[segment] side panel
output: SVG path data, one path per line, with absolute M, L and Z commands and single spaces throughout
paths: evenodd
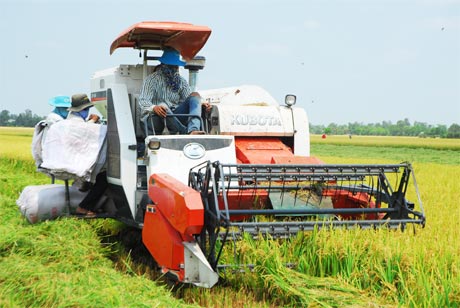
M 136 216 L 135 197 L 137 177 L 137 165 L 136 138 L 135 136 L 127 89 L 124 84 L 115 84 L 107 91 L 108 117 L 108 162 L 107 171 L 109 184 L 122 187 L 129 208 L 129 212 L 124 208 L 125 204 L 120 204 L 117 200 L 121 202 L 123 198 L 115 196 L 114 199 L 120 215 L 132 219 Z
M 292 136 L 293 132 L 291 117 L 285 117 L 282 113 L 281 107 L 277 106 L 242 106 L 220 105 L 213 108 L 211 116 L 212 125 L 211 134 L 217 134 L 243 136 Z
M 310 143 L 309 124 L 307 115 L 304 109 L 292 107 L 291 109 L 293 118 L 294 136 L 294 155 L 299 156 L 310 156 Z
M 121 179 L 120 164 L 120 144 L 118 130 L 117 118 L 115 113 L 112 92 L 110 89 L 107 92 L 107 128 L 108 126 L 107 135 L 107 152 L 107 174 L 109 178 L 116 179 Z M 109 182 L 113 182 L 113 180 Z
M 181 234 L 184 240 L 189 240 L 188 236 L 200 233 L 204 223 L 204 210 L 200 193 L 186 185 L 166 174 L 153 174 L 150 178 L 149 195 L 159 211 L 164 215 L 173 228 Z
M 182 244 L 182 239 L 178 231 L 175 230 L 169 223 L 164 215 L 155 206 L 151 205 L 147 207 L 145 216 L 144 225 L 142 232 L 142 236 L 143 242 L 160 267 L 162 267 L 164 272 L 171 270 L 178 273 L 184 264 L 184 248 Z M 182 273 L 182 277 L 177 277 L 182 281 L 184 278 Z

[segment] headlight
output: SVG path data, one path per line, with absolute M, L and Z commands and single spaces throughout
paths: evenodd
M 286 95 L 285 100 L 285 105 L 289 107 L 290 107 L 294 105 L 295 105 L 296 101 L 296 96 L 291 94 L 287 94 L 289 95 Z
M 160 140 L 157 138 L 150 138 L 148 144 L 148 148 L 151 150 L 158 150 L 160 148 L 161 144 Z

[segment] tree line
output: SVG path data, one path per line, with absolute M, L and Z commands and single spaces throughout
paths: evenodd
M 393 124 L 391 121 L 384 121 L 380 123 L 367 124 L 355 122 L 342 125 L 331 123 L 327 126 L 310 124 L 310 133 L 315 134 L 350 135 L 390 136 L 408 136 L 429 137 L 452 138 L 460 138 L 460 125 L 456 124 L 453 124 L 448 127 L 447 125 L 432 125 L 422 122 L 415 121 L 412 125 L 407 117 L 405 120 L 400 120 Z
M 33 114 L 31 110 L 27 109 L 24 112 L 17 115 L 16 114 L 12 114 L 7 110 L 2 110 L 0 113 L 0 126 L 9 126 L 30 127 L 34 127 L 37 123 L 45 118 L 45 117 Z
M 350 135 L 390 136 L 408 136 L 429 137 L 452 138 L 460 138 L 460 125 L 454 123 L 448 127 L 447 125 L 432 125 L 422 122 L 416 122 L 412 123 L 407 119 L 400 120 L 393 124 L 391 121 L 384 121 L 380 123 L 375 123 L 367 124 L 355 122 L 354 123 L 342 124 L 331 123 L 326 126 L 310 124 L 310 133 L 315 134 Z M 7 110 L 0 111 L 0 126 L 9 126 L 34 127 L 37 123 L 46 117 L 33 114 L 31 110 L 27 109 L 18 115 L 12 114 Z

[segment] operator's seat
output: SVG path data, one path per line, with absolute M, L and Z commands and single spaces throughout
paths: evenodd
M 201 124 L 200 125 L 200 130 L 204 131 L 207 135 L 209 133 L 208 129 L 209 125 L 208 124 L 209 120 L 206 116 L 206 112 L 203 112 L 201 117 L 199 117 L 199 119 Z M 149 116 L 143 119 L 144 120 L 144 124 L 139 126 L 144 126 L 144 129 L 142 129 L 142 133 L 144 137 L 148 135 L 147 129 L 145 129 L 146 126 L 147 128 L 147 123 L 150 122 L 152 127 L 154 126 L 153 121 L 153 114 L 150 114 Z M 179 114 L 175 115 L 171 115 L 169 116 L 176 117 L 198 117 L 190 114 Z M 162 131 L 161 135 L 169 135 L 170 133 L 167 127 L 166 122 Z M 155 132 L 152 133 L 155 134 Z
M 141 141 L 143 142 L 145 137 L 144 132 L 140 124 L 142 116 L 142 112 L 139 106 L 139 94 L 129 94 L 131 109 L 133 117 L 133 124 L 135 129 L 135 133 L 136 139 L 139 143 Z

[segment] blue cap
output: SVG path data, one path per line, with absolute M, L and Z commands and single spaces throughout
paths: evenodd
M 69 96 L 57 96 L 50 99 L 49 100 L 49 104 L 56 107 L 71 107 L 71 100 Z
M 178 66 L 185 66 L 186 62 L 180 60 L 180 56 L 179 52 L 173 49 L 166 49 L 168 50 L 164 50 L 163 55 L 158 59 L 162 64 Z

